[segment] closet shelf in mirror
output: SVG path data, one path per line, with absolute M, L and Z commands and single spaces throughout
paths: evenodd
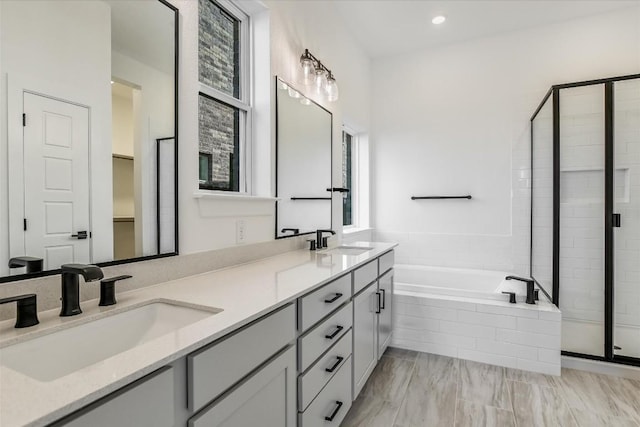
M 135 218 L 130 216 L 115 216 L 117 217 L 113 217 L 113 222 L 134 222 L 135 220 Z

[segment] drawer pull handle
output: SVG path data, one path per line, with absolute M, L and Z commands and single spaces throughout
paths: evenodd
M 337 359 L 335 363 L 332 367 L 328 368 L 325 369 L 325 371 L 329 373 L 333 373 L 338 367 L 344 359 L 343 357 L 339 356 L 337 356 L 336 359 Z
M 335 331 L 334 332 L 330 334 L 325 336 L 325 338 L 330 339 L 332 339 L 336 337 L 344 328 L 343 326 L 337 326 Z
M 376 292 L 377 301 L 377 305 L 375 313 L 378 314 L 382 313 L 381 312 L 381 296 L 380 292 Z
M 325 299 L 324 302 L 329 304 L 334 302 L 343 296 L 343 294 L 341 293 L 335 293 L 335 295 L 333 298 L 329 299 Z
M 327 421 L 332 422 L 339 411 L 343 405 L 343 402 L 339 401 L 335 401 L 335 402 L 337 406 L 336 407 L 330 416 L 326 416 L 325 419 Z
M 382 294 L 382 302 L 381 309 L 385 309 L 386 301 L 386 290 L 384 289 L 380 289 L 380 291 Z

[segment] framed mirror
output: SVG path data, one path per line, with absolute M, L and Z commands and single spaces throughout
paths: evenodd
M 61 265 L 69 263 L 109 265 L 177 254 L 177 110 L 178 10 L 164 0 L 121 1 L 117 0 L 3 0 L 0 4 L 0 72 L 2 84 L 0 115 L 3 129 L 0 139 L 0 175 L 7 184 L 0 191 L 0 282 L 56 273 Z
M 303 95 L 288 83 L 276 76 L 276 124 L 277 128 L 276 143 L 276 195 L 278 199 L 276 206 L 276 238 L 281 238 L 310 233 L 318 229 L 330 229 L 332 224 L 332 176 L 332 113 Z

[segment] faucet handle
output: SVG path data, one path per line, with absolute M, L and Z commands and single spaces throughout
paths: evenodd
M 0 299 L 0 304 L 15 302 L 17 303 L 17 311 L 15 328 L 23 328 L 37 325 L 39 322 L 37 315 L 37 298 L 36 294 L 26 294 L 17 296 L 4 298 Z
M 310 243 L 310 248 L 308 248 L 312 251 L 315 251 L 317 249 L 316 244 L 316 240 L 312 239 L 309 239 L 306 241 Z
M 502 294 L 508 294 L 509 296 L 509 301 L 510 303 L 515 304 L 516 302 L 516 293 L 514 292 L 509 292 L 503 291 Z
M 117 281 L 132 278 L 132 275 L 122 275 L 101 280 L 100 285 L 100 297 L 99 306 L 108 306 L 116 304 L 115 293 L 115 284 Z

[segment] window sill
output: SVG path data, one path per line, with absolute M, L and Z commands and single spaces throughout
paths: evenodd
M 355 234 L 356 233 L 368 231 L 372 231 L 373 229 L 374 228 L 366 227 L 361 227 L 363 228 L 349 226 L 347 227 L 343 227 L 343 235 Z
M 275 197 L 271 197 L 257 196 L 245 194 L 233 193 L 213 192 L 197 191 L 192 195 L 196 199 L 200 199 L 228 201 L 249 202 L 267 202 L 272 201 L 274 202 L 280 199 Z
M 255 196 L 244 194 L 237 194 L 211 193 L 200 191 L 196 191 L 193 196 L 197 201 L 199 213 L 202 218 L 215 218 L 275 216 L 275 203 L 278 199 L 274 197 L 269 197 Z

